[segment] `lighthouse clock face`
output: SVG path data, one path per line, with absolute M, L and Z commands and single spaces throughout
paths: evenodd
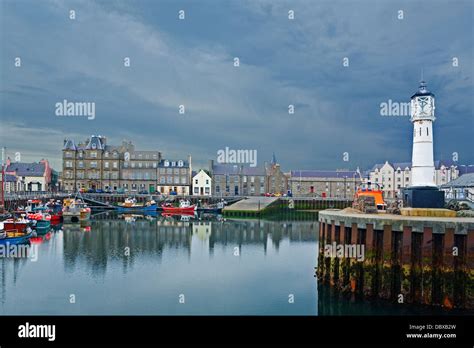
M 434 116 L 434 99 L 430 96 L 419 96 L 414 99 L 414 102 L 412 106 L 414 107 L 413 114 L 414 117 L 430 117 Z

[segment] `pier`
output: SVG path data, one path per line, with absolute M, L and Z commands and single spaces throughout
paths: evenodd
M 447 308 L 474 309 L 473 269 L 474 263 L 474 218 L 446 217 L 406 216 L 387 214 L 367 214 L 346 212 L 342 210 L 327 210 L 319 213 L 319 250 L 317 275 L 322 283 L 328 284 L 340 293 L 356 298 L 378 298 L 401 304 L 407 303 L 440 306 Z M 325 245 L 365 245 L 365 256 L 362 262 L 353 258 L 325 256 Z

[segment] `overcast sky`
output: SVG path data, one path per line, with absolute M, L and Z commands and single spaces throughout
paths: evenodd
M 60 170 L 62 144 L 65 137 L 81 140 L 92 134 L 103 134 L 112 145 L 129 138 L 141 150 L 160 150 L 166 158 L 184 158 L 191 153 L 195 167 L 207 165 L 208 159 L 216 159 L 218 149 L 257 149 L 259 165 L 271 160 L 273 151 L 284 170 L 305 169 L 367 168 L 386 160 L 399 162 L 411 160 L 412 127 L 408 117 L 380 116 L 380 104 L 389 100 L 406 103 L 418 87 L 422 68 L 430 90 L 436 94 L 435 159 L 451 159 L 453 151 L 458 153 L 460 163 L 474 163 L 473 139 L 474 113 L 473 1 L 445 1 L 259 1 L 203 0 L 181 1 L 61 1 L 1 0 L 0 146 L 6 146 L 9 157 L 20 151 L 23 162 L 47 158 Z M 55 114 L 55 103 L 65 100 L 76 102 L 95 102 L 96 113 L 94 121 L 83 117 L 60 117 Z M 295 114 L 288 114 L 288 104 L 295 105 Z M 179 10 L 185 10 L 185 20 L 178 19 Z M 124 57 L 130 57 L 130 67 L 124 67 Z M 294 20 L 288 19 L 288 10 L 294 10 Z M 15 57 L 21 58 L 21 67 L 15 67 Z M 240 67 L 234 67 L 234 57 L 240 58 Z M 185 105 L 185 114 L 179 114 L 178 106 Z M 343 152 L 348 152 L 349 160 L 343 161 Z M 74 10 L 76 18 L 70 20 L 70 10 Z M 349 65 L 342 65 L 347 56 Z

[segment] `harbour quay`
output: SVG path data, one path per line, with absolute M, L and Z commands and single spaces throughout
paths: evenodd
M 368 214 L 349 209 L 340 210 L 334 209 L 319 212 L 319 251 L 316 275 L 321 282 L 328 285 L 343 296 L 348 296 L 354 299 L 379 299 L 401 304 L 415 304 L 444 307 L 450 309 L 473 310 L 474 303 L 474 217 L 443 217 L 396 215 L 387 213 L 377 214 Z M 364 254 L 362 260 L 355 257 L 349 257 L 341 251 L 341 255 L 327 253 L 332 247 L 341 245 L 340 250 L 347 250 L 346 246 L 363 246 Z

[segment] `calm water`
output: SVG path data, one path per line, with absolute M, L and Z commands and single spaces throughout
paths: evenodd
M 314 215 L 307 221 L 292 221 L 284 217 L 274 220 L 220 220 L 214 216 L 203 217 L 199 220 L 183 221 L 179 218 L 151 217 L 126 217 L 110 213 L 95 216 L 88 226 L 66 225 L 42 238 L 34 241 L 33 248 L 37 248 L 37 261 L 27 258 L 0 257 L 0 314 L 72 314 L 178 315 L 189 314 L 212 315 L 275 315 L 420 314 L 440 313 L 439 309 L 422 309 L 409 306 L 395 306 L 384 303 L 355 302 L 335 296 L 330 289 L 319 286 L 314 276 L 317 263 L 318 242 L 317 238 L 318 224 Z M 73 297 L 76 303 L 70 303 Z
M 95 217 L 88 227 L 68 225 L 46 237 L 38 245 L 38 260 L 4 258 L 0 259 L 0 314 L 271 314 L 317 314 L 317 288 L 314 274 L 317 252 L 317 222 L 260 221 L 256 220 L 234 221 L 186 221 L 158 216 L 130 218 L 110 214 Z M 75 296 L 75 304 L 70 303 L 71 294 Z M 294 295 L 294 303 L 289 303 L 290 294 Z

